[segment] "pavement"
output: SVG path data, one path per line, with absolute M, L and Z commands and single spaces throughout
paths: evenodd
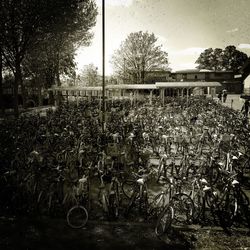
M 222 103 L 223 105 L 233 109 L 239 111 L 241 110 L 244 103 L 244 99 L 240 98 L 240 95 L 236 94 L 229 94 L 227 97 L 227 99 L 225 103 Z

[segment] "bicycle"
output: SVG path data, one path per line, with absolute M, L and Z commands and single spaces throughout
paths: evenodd
M 122 190 L 124 194 L 128 199 L 129 197 L 129 202 L 126 208 L 124 213 L 125 217 L 127 217 L 133 207 L 134 207 L 137 200 L 139 201 L 139 210 L 141 213 L 144 207 L 144 211 L 147 211 L 148 207 L 148 196 L 147 179 L 150 173 L 146 175 L 139 175 L 135 173 L 133 173 L 135 180 L 126 180 L 122 185 Z M 127 189 L 129 186 L 129 192 L 128 189 Z
M 86 208 L 82 205 L 81 206 L 81 201 L 87 199 L 89 194 L 89 188 L 88 177 L 83 176 L 79 181 L 79 186 L 76 191 L 76 197 L 75 195 L 76 205 L 72 207 L 71 207 L 67 213 L 67 221 L 68 225 L 72 228 L 77 229 L 81 228 L 85 226 L 88 220 L 88 212 Z M 87 188 L 86 186 L 87 184 Z

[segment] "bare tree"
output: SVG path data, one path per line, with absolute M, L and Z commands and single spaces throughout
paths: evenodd
M 89 86 L 97 86 L 98 84 L 98 68 L 93 64 L 88 64 L 90 65 L 85 65 L 82 71 L 78 76 L 78 79 L 80 83 L 80 85 Z
M 124 42 L 123 42 L 118 50 L 116 50 L 112 58 L 112 62 L 115 72 L 119 77 L 125 81 L 129 80 L 135 83 L 139 83 L 143 84 L 145 77 L 145 71 L 151 71 L 157 69 L 167 69 L 168 65 L 168 54 L 162 50 L 162 46 L 156 45 L 157 39 L 153 32 L 150 34 L 147 32 L 138 31 L 140 32 L 130 33 Z

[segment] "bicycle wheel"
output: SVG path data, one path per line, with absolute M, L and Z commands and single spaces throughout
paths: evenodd
M 195 178 L 194 177 L 197 173 L 197 166 L 196 166 L 193 164 L 192 164 L 187 168 L 186 173 L 186 177 L 189 181 L 191 178 Z
M 171 226 L 172 222 L 174 218 L 174 210 L 172 206 L 167 205 L 161 213 L 157 220 L 157 221 L 155 229 L 155 234 L 158 236 L 162 236 Z
M 69 210 L 67 214 L 67 221 L 68 225 L 72 228 L 77 229 L 81 228 L 85 226 L 88 220 L 88 213 L 86 209 L 82 206 L 76 205 Z
M 119 214 L 119 202 L 118 195 L 115 193 L 111 193 L 109 196 L 109 216 L 112 218 L 118 218 Z
M 250 171 L 250 161 L 248 158 L 243 164 L 242 171 L 243 175 L 248 174 Z
M 133 194 L 135 189 L 138 189 L 138 185 L 137 185 L 136 181 L 132 180 L 125 180 L 122 184 L 122 188 L 123 194 L 124 194 L 126 198 L 131 199 L 131 198 Z M 137 194 L 136 198 L 140 197 L 139 196 L 139 192 L 136 192 Z
M 161 208 L 163 209 L 167 204 L 167 198 L 165 193 L 164 192 L 160 192 L 162 193 L 157 194 L 149 204 L 150 208 L 154 209 L 155 208 Z
M 221 211 L 221 213 L 219 213 L 219 219 L 221 226 L 226 227 L 231 227 L 233 224 L 234 220 L 234 216 L 235 218 L 238 207 L 237 200 L 232 193 L 228 193 L 220 205 L 220 207 L 219 211 Z M 222 213 L 222 217 L 221 215 Z
M 201 195 L 199 191 L 197 189 L 194 193 L 193 195 L 191 191 L 190 198 L 192 199 L 194 207 L 193 214 L 193 219 L 194 221 L 198 221 L 202 213 L 203 205 L 203 200 Z
M 240 188 L 236 191 L 236 193 L 235 194 L 237 198 L 237 208 L 236 215 L 234 219 L 236 220 L 234 220 L 237 224 L 237 222 L 249 228 L 250 230 L 250 212 L 249 203 L 249 199 L 245 192 Z
M 130 212 L 132 208 L 135 204 L 136 199 L 137 195 L 139 197 L 138 191 L 137 193 L 135 190 L 134 190 L 130 199 L 129 203 L 126 208 L 124 214 L 125 217 L 127 217 Z
M 148 214 L 149 215 L 147 215 L 149 219 L 157 218 L 167 204 L 167 198 L 165 193 L 163 192 L 161 192 L 153 198 L 153 200 L 149 203 Z
M 183 224 L 186 223 L 186 224 L 191 222 L 193 217 L 194 211 L 194 204 L 192 200 L 187 194 L 183 193 L 178 193 L 173 196 L 171 201 L 171 205 L 174 209 L 174 219 L 177 224 L 179 223 Z
M 164 176 L 164 167 L 165 167 L 163 162 L 160 162 L 157 173 L 157 182 L 159 182 L 161 176 Z

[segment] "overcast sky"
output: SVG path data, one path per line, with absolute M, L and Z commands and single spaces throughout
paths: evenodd
M 158 38 L 158 42 L 163 45 L 163 49 L 168 53 L 169 57 L 170 67 L 174 70 L 195 68 L 195 62 L 201 52 L 208 47 L 224 49 L 227 45 L 234 45 L 240 50 L 250 55 L 250 0 L 106 0 L 106 26 L 106 74 L 112 74 L 113 70 L 110 60 L 113 53 L 131 32 L 144 31 L 153 32 Z M 97 17 L 97 24 L 93 30 L 94 36 L 91 46 L 79 49 L 77 57 L 78 68 L 80 69 L 87 64 L 92 63 L 98 67 L 100 74 L 102 71 L 102 9 L 101 0 L 96 0 L 98 5 L 99 13 Z

